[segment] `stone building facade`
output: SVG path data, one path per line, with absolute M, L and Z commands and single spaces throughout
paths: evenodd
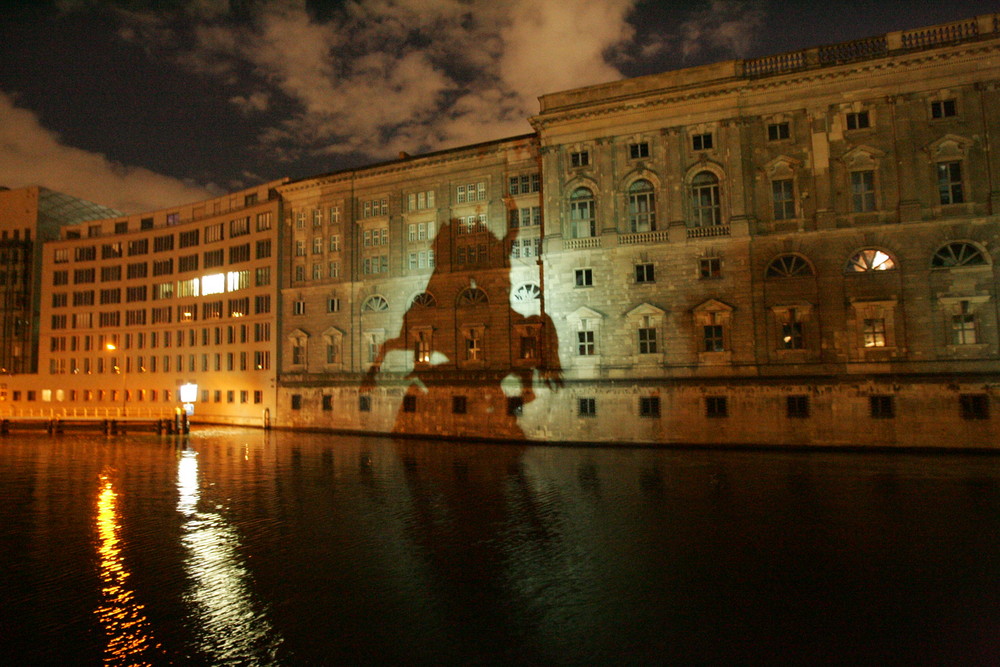
M 249 343 L 214 349 L 213 330 L 225 337 L 227 323 L 196 324 L 195 363 L 209 398 L 196 420 L 258 424 L 262 404 L 277 427 L 491 439 L 658 444 L 770 444 L 994 447 L 998 439 L 996 412 L 1000 372 L 997 258 L 1000 254 L 1000 14 L 963 21 L 758 59 L 725 62 L 542 96 L 531 134 L 271 185 L 247 210 L 274 214 L 274 255 L 253 260 L 278 278 L 253 294 L 273 298 L 272 372 L 252 376 L 271 387 L 261 405 L 242 403 L 225 355 L 243 352 Z M 58 370 L 64 356 L 55 331 L 43 331 L 42 360 Z M 66 238 L 45 251 L 46 275 L 57 269 L 55 256 L 85 242 Z M 191 213 L 190 229 L 231 223 L 228 211 L 205 221 Z

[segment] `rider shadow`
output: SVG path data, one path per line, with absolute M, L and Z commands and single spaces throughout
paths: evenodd
M 456 219 L 442 226 L 433 242 L 435 268 L 422 291 L 408 295 L 408 305 L 398 335 L 382 344 L 362 386 L 365 391 L 376 385 L 406 384 L 392 433 L 521 440 L 526 438 L 519 421 L 525 406 L 535 400 L 539 386 L 555 389 L 562 385 L 556 330 L 544 310 L 542 293 L 536 284 L 523 285 L 517 294 L 526 298 L 512 306 L 512 273 L 508 250 L 519 229 L 509 228 L 504 238 L 497 238 L 482 223 Z M 400 372 L 379 375 L 388 356 L 387 369 Z

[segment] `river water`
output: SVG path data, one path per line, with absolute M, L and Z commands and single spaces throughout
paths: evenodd
M 995 664 L 1000 657 L 1000 469 L 997 457 L 868 453 L 563 448 L 382 439 L 230 429 L 199 430 L 186 441 L 161 436 L 13 435 L 0 439 L 0 652 L 6 664 L 634 664 L 802 663 Z

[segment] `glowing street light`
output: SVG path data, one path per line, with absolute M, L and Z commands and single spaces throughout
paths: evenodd
M 127 406 L 126 402 L 127 398 L 127 376 L 124 368 L 120 366 L 117 363 L 113 365 L 113 370 L 122 376 L 122 417 L 127 416 Z M 117 346 L 114 342 L 110 341 L 105 344 L 105 350 L 112 352 L 118 350 Z

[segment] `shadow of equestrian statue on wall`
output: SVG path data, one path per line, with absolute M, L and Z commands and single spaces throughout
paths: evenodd
M 361 388 L 368 392 L 375 386 L 405 385 L 392 432 L 397 433 L 499 438 L 516 440 L 525 439 L 519 420 L 526 405 L 535 400 L 540 385 L 555 391 L 562 385 L 557 336 L 550 318 L 545 314 L 542 290 L 536 283 L 513 286 L 509 250 L 520 229 L 510 226 L 502 239 L 494 236 L 483 219 L 473 216 L 444 223 L 433 241 L 434 269 L 422 291 L 400 295 L 408 303 L 398 334 L 381 345 Z M 513 307 L 510 294 L 519 287 L 524 300 Z M 388 356 L 397 354 L 381 372 Z

